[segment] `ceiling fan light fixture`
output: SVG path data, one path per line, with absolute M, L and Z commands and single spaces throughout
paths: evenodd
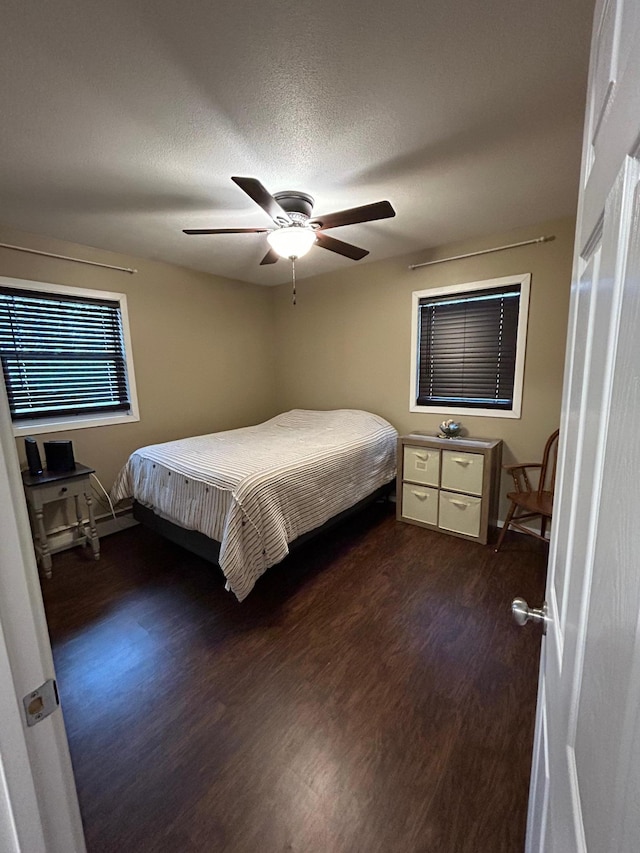
M 284 258 L 295 259 L 305 256 L 316 241 L 316 235 L 312 229 L 298 226 L 289 226 L 280 228 L 268 234 L 267 239 L 270 245 L 277 254 Z

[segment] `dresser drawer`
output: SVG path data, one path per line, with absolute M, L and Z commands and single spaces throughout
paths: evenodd
M 442 455 L 442 470 L 441 487 L 443 488 L 475 495 L 482 495 L 484 464 L 484 456 L 481 454 L 443 450 Z
M 86 492 L 90 490 L 88 479 L 84 478 L 66 480 L 62 483 L 57 482 L 35 487 L 31 491 L 31 502 L 34 507 L 39 508 L 46 503 L 58 500 L 62 500 L 70 497 L 81 496 Z
M 438 493 L 437 489 L 421 487 L 422 486 L 405 483 L 402 490 L 402 517 L 423 522 L 434 525 L 436 525 L 438 520 Z
M 421 447 L 405 446 L 403 460 L 403 479 L 437 487 L 439 483 L 440 467 L 440 451 L 436 449 Z
M 439 492 L 439 528 L 474 537 L 478 537 L 480 532 L 480 525 L 482 500 L 477 497 L 443 491 Z

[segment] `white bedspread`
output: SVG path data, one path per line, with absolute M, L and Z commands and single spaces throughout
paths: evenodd
M 288 543 L 361 500 L 395 477 L 397 432 L 385 419 L 367 412 L 355 410 L 319 411 L 293 410 L 255 426 L 148 446 L 133 453 L 117 478 L 111 493 L 114 502 L 130 496 L 183 528 L 197 530 L 221 543 L 219 562 L 230 587 L 240 601 L 246 597 L 262 573 L 288 555 Z

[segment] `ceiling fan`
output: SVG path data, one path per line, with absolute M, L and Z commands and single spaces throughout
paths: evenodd
M 274 220 L 276 228 L 185 229 L 183 233 L 190 235 L 228 234 L 239 233 L 266 233 L 270 248 L 260 265 L 273 264 L 281 257 L 294 260 L 306 254 L 314 244 L 354 260 L 359 260 L 368 255 L 368 251 L 325 234 L 326 230 L 337 227 L 395 217 L 395 212 L 389 201 L 382 201 L 311 218 L 314 200 L 309 194 L 296 191 L 285 191 L 271 195 L 257 179 L 246 177 L 232 177 L 233 181 Z

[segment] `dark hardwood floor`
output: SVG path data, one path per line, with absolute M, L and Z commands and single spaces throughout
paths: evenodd
M 104 538 L 99 564 L 80 548 L 54 556 L 53 579 L 42 584 L 89 853 L 138 853 L 144 851 L 227 853 L 509 853 L 523 850 L 540 638 L 538 628 L 517 628 L 509 614 L 509 602 L 518 593 L 537 606 L 543 599 L 546 550 L 531 538 L 510 534 L 498 556 L 487 548 L 395 521 L 389 505 L 373 508 L 305 546 L 265 575 L 242 605 L 226 592 L 219 570 L 139 527 Z

